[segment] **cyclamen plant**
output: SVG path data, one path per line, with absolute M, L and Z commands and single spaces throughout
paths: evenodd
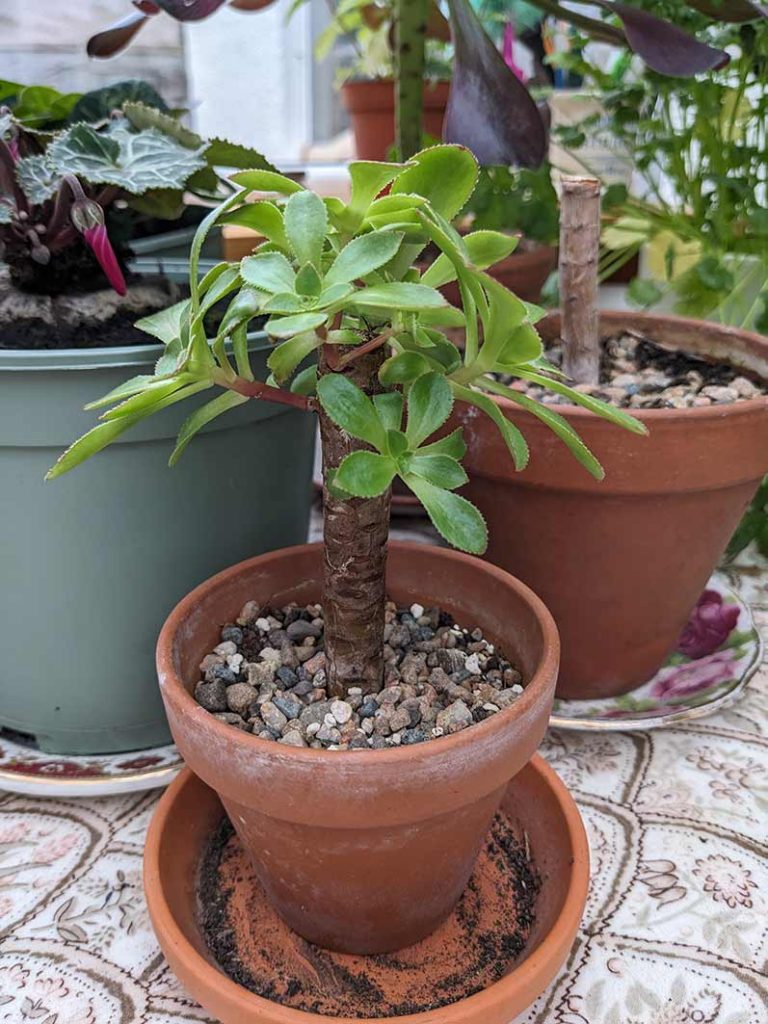
M 191 190 L 211 204 L 232 191 L 215 170 L 215 165 L 272 167 L 258 152 L 220 140 L 206 141 L 183 126 L 173 114 L 135 98 L 155 91 L 130 80 L 78 98 L 60 94 L 54 104 L 55 90 L 37 88 L 36 103 L 24 102 L 24 95 L 36 90 L 20 87 L 22 100 L 15 108 L 0 106 L 0 254 L 8 266 L 12 283 L 23 290 L 50 293 L 101 286 L 101 279 L 85 256 L 89 247 L 110 285 L 121 295 L 127 291 L 122 263 L 108 236 L 104 212 L 119 199 L 147 213 L 172 218 L 183 210 L 183 190 Z M 70 121 L 51 129 L 47 126 L 71 99 Z M 0 82 L 0 88 L 14 85 Z
M 217 416 L 251 399 L 281 402 L 318 413 L 323 451 L 325 568 L 324 579 L 325 641 L 330 691 L 338 696 L 354 685 L 373 692 L 382 686 L 386 551 L 391 483 L 398 475 L 421 500 L 436 528 L 451 545 L 478 555 L 486 548 L 486 526 L 478 510 L 455 491 L 468 480 L 460 461 L 466 451 L 461 429 L 440 436 L 457 398 L 494 419 L 519 470 L 529 461 L 526 440 L 490 396 L 504 395 L 546 423 L 593 476 L 602 477 L 601 466 L 563 417 L 491 375 L 503 374 L 542 384 L 628 429 L 642 434 L 644 427 L 627 414 L 568 387 L 544 357 L 535 324 L 543 311 L 522 301 L 484 271 L 513 250 L 516 240 L 495 231 L 477 231 L 461 237 L 450 222 L 471 196 L 479 171 L 474 155 L 461 147 L 444 145 L 424 150 L 404 164 L 360 162 L 350 164 L 351 199 L 322 198 L 281 174 L 260 170 L 237 173 L 231 178 L 242 189 L 212 212 L 199 228 L 190 254 L 190 299 L 137 324 L 166 344 L 153 376 L 135 377 L 89 407 L 111 406 L 100 423 L 64 453 L 48 475 L 56 478 L 98 451 L 146 416 L 214 386 L 222 392 L 191 415 L 182 426 L 170 463 L 175 463 L 194 434 Z M 220 222 L 256 226 L 267 239 L 238 264 L 220 263 L 198 280 L 198 258 L 206 234 Z M 268 358 L 269 379 L 255 380 L 249 360 L 247 331 L 253 320 L 267 316 L 265 332 L 278 343 Z M 203 327 L 206 310 L 227 296 L 231 298 L 217 335 L 209 340 Z M 458 278 L 463 308 L 449 306 L 438 288 Z M 422 273 L 413 264 L 429 242 L 441 255 Z M 465 329 L 463 351 L 448 338 L 445 326 Z M 252 191 L 278 196 L 247 201 Z

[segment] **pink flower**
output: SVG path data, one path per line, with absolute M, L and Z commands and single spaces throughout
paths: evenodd
M 101 207 L 94 201 L 84 196 L 78 182 L 76 194 L 78 197 L 71 207 L 71 220 L 93 252 L 113 289 L 121 296 L 126 295 L 127 289 L 123 273 L 108 236 Z
M 724 643 L 736 625 L 740 615 L 740 609 L 735 605 L 725 605 L 722 596 L 714 590 L 706 590 L 702 594 L 690 616 L 678 643 L 678 651 L 693 659 L 698 659 L 714 652 Z
M 659 673 L 650 695 L 656 698 L 684 697 L 731 681 L 735 678 L 737 658 L 732 650 L 724 650 L 689 663 L 664 669 Z

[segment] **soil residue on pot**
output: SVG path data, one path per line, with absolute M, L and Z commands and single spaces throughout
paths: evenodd
M 224 818 L 210 842 L 202 860 L 198 888 L 198 915 L 209 949 L 219 966 L 233 981 L 260 996 L 290 1008 L 331 1016 L 361 1018 L 405 1016 L 446 1006 L 484 990 L 507 974 L 524 948 L 534 922 L 536 898 L 540 883 L 531 861 L 525 837 L 519 837 L 506 815 L 498 814 L 493 823 L 467 889 L 449 918 L 426 940 L 393 953 L 365 957 L 334 953 L 310 944 L 289 929 L 271 907 L 229 820 Z
M 605 341 L 601 357 L 599 385 L 579 384 L 575 389 L 622 408 L 643 409 L 694 408 L 734 403 L 768 394 L 768 382 L 737 367 L 707 361 L 678 350 L 669 349 L 634 334 L 625 334 Z M 528 395 L 547 404 L 571 404 L 568 398 L 554 393 L 538 385 L 521 382 L 515 378 L 501 377 L 503 382 L 525 390 Z M 553 343 L 545 352 L 546 358 L 559 370 L 562 364 L 562 345 Z
M 331 699 L 327 687 L 323 641 L 324 620 L 321 606 L 271 608 L 248 602 L 235 623 L 221 629 L 221 642 L 199 664 L 203 677 L 193 692 L 198 703 L 221 721 L 266 740 L 297 747 L 332 750 L 374 750 L 425 742 L 457 733 L 513 705 L 523 692 L 522 674 L 478 630 L 462 627 L 440 609 L 413 605 L 406 609 L 387 603 L 384 633 L 384 688 L 372 695 L 352 686 L 344 699 Z

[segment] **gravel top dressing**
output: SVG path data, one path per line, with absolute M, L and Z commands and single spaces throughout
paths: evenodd
M 311 1013 L 354 1018 L 397 1017 L 442 1007 L 486 989 L 505 975 L 524 948 L 534 922 L 536 897 L 540 885 L 525 842 L 516 834 L 506 816 L 499 814 L 494 820 L 470 882 L 449 919 L 424 941 L 393 953 L 363 956 L 333 953 L 299 938 L 271 909 L 250 862 L 226 817 L 210 842 L 201 865 L 198 893 L 198 914 L 209 949 L 223 971 L 238 984 L 271 1001 Z
M 602 352 L 599 385 L 577 384 L 574 389 L 601 399 L 621 408 L 638 409 L 692 408 L 732 403 L 768 394 L 768 383 L 740 369 L 723 364 L 711 363 L 679 351 L 672 351 L 633 333 L 606 340 Z M 524 390 L 530 396 L 548 404 L 570 404 L 567 397 L 554 394 L 537 385 L 520 382 L 516 379 L 502 378 L 503 382 Z M 555 344 L 546 349 L 546 358 L 559 369 L 562 364 L 562 346 Z
M 292 746 L 331 750 L 380 749 L 423 742 L 460 731 L 512 705 L 523 691 L 521 674 L 484 638 L 481 631 L 461 628 L 445 612 L 415 604 L 406 609 L 387 603 L 384 637 L 385 687 L 377 694 L 365 695 L 361 689 L 351 689 L 345 700 L 331 699 L 326 689 L 322 606 L 264 608 L 251 601 L 241 611 L 236 624 L 226 625 L 221 632 L 221 643 L 199 665 L 203 678 L 194 689 L 196 701 L 221 721 L 265 739 Z

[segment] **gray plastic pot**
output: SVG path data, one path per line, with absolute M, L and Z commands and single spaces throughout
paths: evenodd
M 195 438 L 174 470 L 166 467 L 175 434 L 187 414 L 210 395 L 203 393 L 138 425 L 73 473 L 47 484 L 42 477 L 64 447 L 96 422 L 96 414 L 83 412 L 81 407 L 133 375 L 152 372 L 160 346 L 84 350 L 0 351 L 0 725 L 34 736 L 43 750 L 55 753 L 94 753 L 135 750 L 170 741 L 154 671 L 154 647 L 160 626 L 181 596 L 213 573 L 244 558 L 306 540 L 311 499 L 314 417 L 282 406 L 253 401 L 218 418 Z M 253 336 L 253 370 L 263 372 L 268 349 L 264 336 Z

